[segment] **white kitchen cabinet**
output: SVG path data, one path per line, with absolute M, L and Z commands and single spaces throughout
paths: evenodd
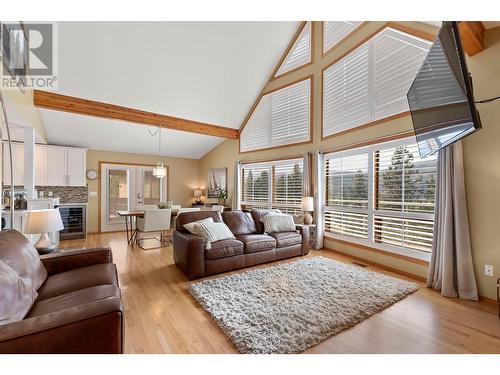
M 35 186 L 86 186 L 86 149 L 59 146 L 43 145 L 37 144 L 35 147 Z M 24 186 L 24 144 L 16 142 L 12 143 L 15 185 Z M 7 142 L 3 142 L 3 183 L 10 186 L 9 150 Z
M 46 145 L 35 145 L 35 186 L 48 186 L 48 150 Z
M 67 165 L 68 185 L 73 186 L 86 186 L 86 149 L 71 148 L 67 148 Z
M 24 145 L 21 143 L 14 143 L 13 141 L 12 146 L 13 163 L 14 177 L 14 185 L 24 185 Z M 5 142 L 3 149 L 3 183 L 6 185 L 10 185 L 11 181 L 9 157 L 9 150 L 8 143 Z
M 63 147 L 49 146 L 47 147 L 48 153 L 48 169 L 47 186 L 64 186 L 68 185 L 67 162 L 67 148 Z

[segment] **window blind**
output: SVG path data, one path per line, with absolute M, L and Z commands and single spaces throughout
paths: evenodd
M 310 140 L 310 97 L 311 85 L 310 78 L 283 88 L 262 97 L 249 119 L 240 136 L 240 151 L 244 152 L 249 151 L 301 142 Z
M 391 28 L 386 28 L 343 58 L 323 71 L 323 135 L 329 135 L 337 133 L 374 121 L 394 115 L 408 110 L 406 94 L 422 63 L 431 45 L 431 42 Z
M 242 187 L 241 192 L 241 199 L 242 205 L 250 206 L 254 208 L 280 208 L 284 213 L 297 214 L 301 212 L 301 204 L 303 184 L 303 159 L 290 159 L 288 160 L 270 161 L 265 163 L 251 164 L 243 164 L 241 168 Z
M 307 22 L 294 44 L 288 53 L 286 57 L 276 72 L 275 77 L 279 76 L 287 72 L 297 68 L 311 62 L 311 22 Z
M 323 52 L 325 53 L 335 46 L 351 33 L 363 23 L 363 21 L 325 21 L 323 24 Z
M 419 158 L 418 147 L 412 138 L 378 145 L 373 145 L 359 149 L 325 155 L 324 171 L 323 176 L 325 196 L 324 201 L 325 207 L 324 211 L 325 231 L 335 236 L 389 251 L 393 251 L 424 259 L 432 249 L 434 213 L 438 155 L 434 155 L 423 159 Z

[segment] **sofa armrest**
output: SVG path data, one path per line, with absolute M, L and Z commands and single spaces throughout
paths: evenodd
M 194 234 L 176 231 L 173 237 L 173 251 L 174 261 L 177 266 L 182 269 L 190 280 L 205 276 L 205 257 L 204 240 L 202 237 L 194 235 Z
M 78 268 L 104 263 L 112 263 L 113 259 L 111 249 L 109 248 L 98 248 L 71 250 L 44 255 L 43 254 L 40 258 L 49 275 L 63 272 Z
M 309 253 L 310 247 L 310 233 L 309 226 L 307 225 L 297 225 L 296 228 L 301 235 L 302 239 L 302 255 L 306 255 Z
M 33 317 L 0 326 L 0 353 L 123 353 L 123 310 L 120 298 L 113 296 L 93 302 L 77 306 L 47 314 Z

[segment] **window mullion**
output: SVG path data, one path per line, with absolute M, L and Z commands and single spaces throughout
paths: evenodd
M 374 213 L 374 201 L 373 201 L 375 185 L 374 182 L 374 154 L 373 150 L 369 150 L 368 155 L 368 229 L 367 227 L 368 233 L 368 241 L 373 244 L 374 236 L 374 227 L 373 223 Z

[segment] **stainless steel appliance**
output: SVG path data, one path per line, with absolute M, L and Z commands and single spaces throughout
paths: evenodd
M 60 236 L 60 240 L 83 238 L 87 237 L 86 236 L 86 216 L 87 206 L 84 204 L 63 204 L 59 206 L 59 209 L 64 227 L 64 229 L 59 232 Z

